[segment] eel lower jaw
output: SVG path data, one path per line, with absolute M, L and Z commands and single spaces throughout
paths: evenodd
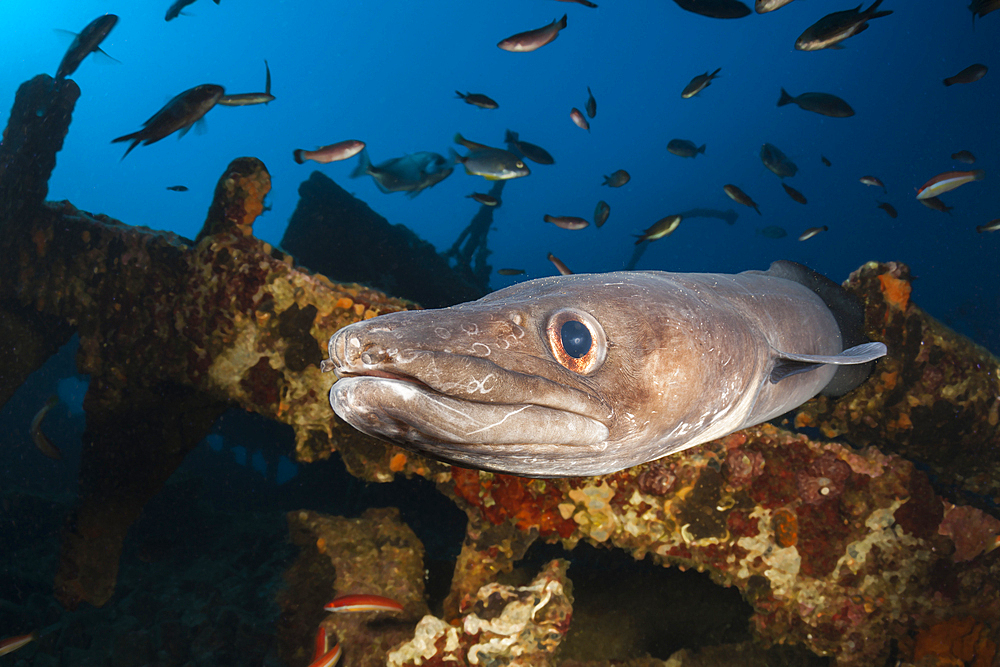
M 576 413 L 538 405 L 485 403 L 464 400 L 439 393 L 413 378 L 382 372 L 367 374 L 346 374 L 333 385 L 330 392 L 330 403 L 337 415 L 359 430 L 373 436 L 398 442 L 438 442 L 459 445 L 488 445 L 563 444 L 567 447 L 597 447 L 607 440 L 610 432 L 607 426 L 596 419 Z

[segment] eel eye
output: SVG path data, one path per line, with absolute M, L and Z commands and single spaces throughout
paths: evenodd
M 603 329 L 594 317 L 583 311 L 575 309 L 561 309 L 550 315 L 546 328 L 547 340 L 553 355 L 560 364 L 569 370 L 582 375 L 591 374 L 601 366 L 606 356 L 607 342 Z

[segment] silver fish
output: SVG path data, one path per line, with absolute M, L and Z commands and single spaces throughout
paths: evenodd
M 414 198 L 424 189 L 431 187 L 450 175 L 454 170 L 447 166 L 447 160 L 438 153 L 424 151 L 391 159 L 377 165 L 372 165 L 366 148 L 362 148 L 357 166 L 350 176 L 354 178 L 370 175 L 382 193 L 407 192 L 407 197 Z
M 550 43 L 558 37 L 560 30 L 567 28 L 567 15 L 563 15 L 562 19 L 555 20 L 547 26 L 519 33 L 500 41 L 497 46 L 501 49 L 512 52 L 530 52 Z
M 755 11 L 759 14 L 770 12 L 780 8 L 792 2 L 794 0 L 756 0 L 755 5 Z
M 869 363 L 886 354 L 885 344 L 868 342 L 862 336 L 863 309 L 836 284 L 796 263 L 775 262 L 767 272 L 749 271 L 735 275 L 626 272 L 549 277 L 516 284 L 473 302 L 442 309 L 391 313 L 344 327 L 332 336 L 323 370 L 338 374 L 329 399 L 336 414 L 367 434 L 400 443 L 423 454 L 462 466 L 534 477 L 604 475 L 701 444 L 781 415 L 821 392 L 833 395 L 845 393 L 865 380 L 871 369 Z
M 224 106 L 245 106 L 261 104 L 267 104 L 275 99 L 271 92 L 271 75 L 267 61 L 265 58 L 266 77 L 265 88 L 265 92 L 248 93 L 228 95 L 224 95 L 219 99 L 218 104 Z

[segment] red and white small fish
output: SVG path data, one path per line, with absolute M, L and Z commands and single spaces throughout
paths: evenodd
M 590 125 L 589 123 L 580 110 L 574 107 L 571 111 L 570 116 L 571 120 L 579 127 L 588 131 L 590 131 Z
M 983 179 L 985 175 L 984 170 L 975 170 L 971 171 L 951 171 L 940 174 L 932 178 L 919 189 L 916 198 L 922 200 L 938 196 L 944 193 L 954 189 L 966 183 Z
M 11 637 L 0 641 L 0 656 L 11 653 L 21 648 L 36 638 L 38 634 L 33 632 L 25 635 Z
M 570 216 L 554 216 L 546 214 L 543 218 L 544 222 L 552 223 L 563 229 L 570 230 L 578 230 L 583 229 L 589 226 L 589 221 L 580 217 Z
M 344 140 L 331 145 L 321 147 L 313 151 L 308 151 L 301 149 L 297 149 L 292 153 L 296 163 L 301 164 L 307 160 L 312 160 L 319 163 L 328 163 L 348 159 L 357 154 L 366 147 L 365 143 L 359 140 Z
M 328 603 L 324 608 L 327 611 L 339 613 L 355 613 L 381 611 L 403 611 L 403 605 L 393 599 L 373 594 L 353 594 L 339 597 Z
M 325 627 L 321 625 L 319 626 L 315 640 L 314 649 L 313 661 L 318 660 L 329 651 L 328 638 L 328 634 Z
M 563 15 L 562 19 L 555 20 L 550 24 L 541 28 L 531 30 L 516 34 L 501 41 L 497 45 L 500 49 L 512 52 L 530 52 L 550 43 L 558 37 L 560 30 L 567 28 L 567 15 Z
M 311 663 L 310 663 L 309 667 L 333 667 L 338 664 L 342 655 L 342 650 L 339 643 Z
M 860 178 L 859 181 L 863 184 L 871 186 L 881 187 L 886 194 L 887 192 L 886 187 L 882 181 L 878 178 L 874 176 L 868 175 Z

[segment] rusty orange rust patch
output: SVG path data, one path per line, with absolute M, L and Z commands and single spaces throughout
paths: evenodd
M 401 472 L 405 467 L 407 460 L 406 454 L 399 452 L 392 456 L 389 463 L 389 469 L 393 472 Z
M 795 546 L 798 541 L 798 523 L 796 514 L 792 511 L 786 508 L 782 508 L 775 511 L 772 517 L 772 524 L 776 543 L 779 547 L 784 548 Z
M 897 278 L 889 274 L 880 274 L 878 278 L 882 286 L 882 290 L 888 303 L 896 309 L 903 310 L 907 309 L 912 287 L 908 281 Z

